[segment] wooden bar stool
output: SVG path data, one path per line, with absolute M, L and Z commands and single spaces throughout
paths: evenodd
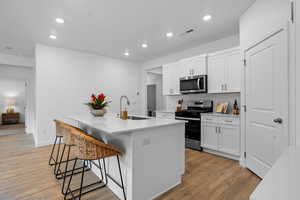
M 118 162 L 118 166 L 119 170 L 121 184 L 114 181 L 123 191 L 124 199 L 126 200 L 126 196 L 125 191 L 122 174 L 120 164 L 119 157 L 123 152 L 118 148 L 111 145 L 106 144 L 103 142 L 92 136 L 77 128 L 69 126 L 70 131 L 74 136 L 76 147 L 75 146 L 76 152 L 76 156 L 71 176 L 70 176 L 67 188 L 67 193 L 64 199 L 66 200 L 69 195 L 73 196 L 68 199 L 74 199 L 78 198 L 80 200 L 82 195 L 95 190 L 102 188 L 106 186 L 108 181 L 108 175 L 106 171 L 105 159 L 112 156 L 116 156 Z M 80 187 L 76 189 L 72 190 L 70 189 L 70 185 L 72 181 L 73 174 L 76 164 L 78 160 L 83 161 L 83 165 L 89 161 L 98 161 L 98 165 L 94 165 L 99 168 L 101 175 L 100 181 L 91 184 L 83 187 L 84 177 L 84 170 L 82 170 Z M 83 190 L 89 187 L 99 183 L 99 186 L 93 189 L 88 190 L 83 192 Z M 105 181 L 104 183 L 104 179 L 100 160 L 102 160 L 104 171 Z M 80 193 L 74 196 L 74 192 L 78 192 Z
M 61 179 L 65 176 L 70 176 L 70 174 L 72 170 L 67 170 L 69 161 L 73 161 L 76 158 L 70 159 L 70 155 L 71 147 L 73 147 L 75 146 L 74 137 L 70 132 L 69 128 L 67 127 L 71 126 L 59 120 L 54 120 L 56 127 L 57 132 L 63 137 L 63 142 L 59 142 L 63 144 L 63 148 L 61 154 L 60 153 L 60 157 L 59 161 L 58 158 L 59 156 L 57 156 L 55 165 L 54 170 L 54 175 L 55 175 L 57 179 Z M 67 159 L 65 160 L 63 160 L 64 154 L 65 156 L 65 151 L 66 147 L 68 148 L 67 151 Z M 61 164 L 64 163 L 66 164 L 65 169 L 65 171 L 62 171 L 61 168 Z M 76 170 L 80 170 L 80 171 L 76 172 L 75 174 L 81 173 L 81 171 L 82 168 L 81 167 L 79 168 L 74 169 Z M 91 167 L 86 166 L 85 165 L 85 169 L 86 171 L 90 170 Z M 64 187 L 62 190 L 62 193 L 64 193 Z M 59 155 L 59 151 L 58 154 Z M 91 166 L 91 162 L 90 165 Z

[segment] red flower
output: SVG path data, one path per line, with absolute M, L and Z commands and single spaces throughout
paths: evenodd
M 92 101 L 95 101 L 96 99 L 96 97 L 93 93 L 91 96 Z
M 104 100 L 106 96 L 102 93 L 101 93 L 98 95 L 98 99 L 103 100 Z

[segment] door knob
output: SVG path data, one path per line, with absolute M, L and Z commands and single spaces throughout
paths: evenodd
M 281 118 L 277 118 L 272 121 L 279 124 L 282 124 L 283 120 Z

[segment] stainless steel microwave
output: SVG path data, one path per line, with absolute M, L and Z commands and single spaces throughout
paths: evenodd
M 207 75 L 197 75 L 199 76 L 194 76 L 190 77 L 180 78 L 180 93 L 184 94 L 193 93 L 207 93 Z

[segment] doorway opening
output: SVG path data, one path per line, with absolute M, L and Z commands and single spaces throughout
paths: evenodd
M 147 115 L 151 117 L 155 117 L 156 115 L 156 111 L 161 110 L 164 108 L 165 100 L 162 91 L 162 67 L 157 67 L 147 71 L 147 76 L 146 93 L 147 111 Z
M 1 115 L 0 130 L 0 135 L 19 134 L 25 134 L 25 117 L 26 97 L 25 93 L 26 89 L 26 83 L 24 80 L 20 80 L 11 78 L 0 78 L 0 111 Z
M 34 100 L 34 85 L 33 87 L 34 72 L 33 68 L 29 67 L 0 64 L 0 136 L 6 135 L 25 134 L 32 134 L 34 130 L 34 111 L 35 107 Z

